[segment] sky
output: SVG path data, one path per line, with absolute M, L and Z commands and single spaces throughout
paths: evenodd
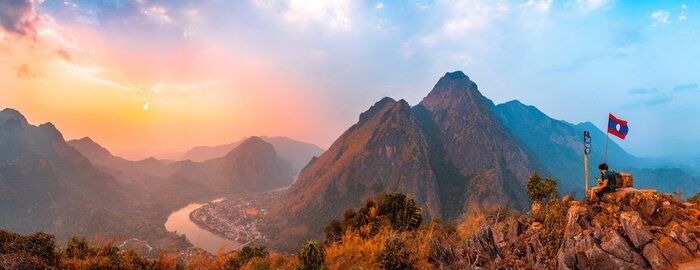
M 34 124 L 53 122 L 68 140 L 87 136 L 116 153 L 133 149 L 162 150 L 185 150 L 193 146 L 229 143 L 250 135 L 285 136 L 327 147 L 346 129 L 356 122 L 360 113 L 385 96 L 418 104 L 445 72 L 461 70 L 479 85 L 480 92 L 498 104 L 514 99 L 535 106 L 553 118 L 576 123 L 590 120 L 603 130 L 610 112 L 629 122 L 630 132 L 625 140 L 613 139 L 633 154 L 646 157 L 700 155 L 700 1 L 526 0 L 515 1 L 443 0 L 408 1 L 292 0 L 102 0 L 96 1 L 0 0 L 0 106 L 18 109 Z

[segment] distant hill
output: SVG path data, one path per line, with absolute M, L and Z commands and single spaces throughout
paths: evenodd
M 600 176 L 596 166 L 603 161 L 605 146 L 606 134 L 590 122 L 586 122 L 574 125 L 565 121 L 553 119 L 542 112 L 535 107 L 526 105 L 516 100 L 494 106 L 494 111 L 501 121 L 519 140 L 523 142 L 534 156 L 541 164 L 547 175 L 556 178 L 560 184 L 562 192 L 576 194 L 581 196 L 584 189 L 583 148 L 583 130 L 589 131 L 592 138 L 592 151 L 589 157 L 589 166 L 590 174 L 589 185 L 596 185 L 594 178 Z M 658 189 L 662 192 L 673 192 L 679 189 L 698 191 L 700 182 L 690 173 L 680 169 L 670 167 L 662 161 L 639 158 L 629 154 L 611 139 L 609 140 L 607 162 L 613 170 L 629 172 L 635 174 L 635 186 Z
M 172 192 L 168 193 L 170 200 L 178 201 L 187 199 L 191 201 L 216 194 L 221 195 L 251 191 L 256 191 L 287 186 L 293 181 L 294 171 L 290 162 L 279 157 L 272 145 L 257 137 L 250 137 L 240 143 L 223 156 L 202 162 L 196 162 L 189 160 L 173 162 L 165 162 L 152 158 L 136 161 L 130 161 L 114 156 L 106 149 L 88 138 L 68 142 L 91 160 L 92 163 L 115 176 L 121 181 L 140 192 L 157 193 L 170 186 L 174 186 Z
M 302 142 L 285 137 L 274 137 L 260 136 L 261 139 L 273 145 L 275 150 L 279 156 L 292 162 L 293 167 L 298 173 L 314 156 L 318 156 L 325 150 L 315 145 Z M 195 147 L 189 150 L 178 159 L 189 160 L 199 162 L 222 157 L 246 140 L 247 138 L 236 142 L 214 146 L 201 146 Z
M 192 179 L 198 179 L 213 190 L 222 193 L 234 193 L 252 191 L 259 191 L 276 188 L 284 187 L 292 183 L 294 175 L 294 171 L 290 162 L 278 156 L 273 146 L 259 137 L 252 136 L 246 139 L 222 157 L 208 160 L 203 162 L 195 162 L 188 160 L 172 163 L 175 173 L 181 174 Z
M 38 126 L 31 125 L 17 110 L 5 109 L 0 112 L 0 227 L 20 232 L 46 231 L 59 233 L 62 238 L 72 234 L 115 236 L 129 231 L 129 222 L 125 220 L 123 209 L 132 205 L 126 193 L 126 189 L 117 182 L 114 177 L 97 169 L 83 156 L 65 142 L 61 133 L 49 122 Z

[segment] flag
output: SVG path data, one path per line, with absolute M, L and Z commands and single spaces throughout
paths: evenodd
M 622 120 L 617 118 L 614 115 L 610 114 L 609 115 L 608 133 L 612 134 L 624 140 L 629 130 L 628 128 L 627 121 Z

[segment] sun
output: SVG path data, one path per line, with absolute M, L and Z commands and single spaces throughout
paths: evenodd
M 142 105 L 142 109 L 145 111 L 148 111 L 150 108 L 150 103 L 147 102 Z

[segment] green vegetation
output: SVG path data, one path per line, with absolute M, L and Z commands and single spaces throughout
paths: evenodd
M 54 236 L 41 233 L 26 236 L 0 231 L 0 269 L 42 269 L 46 268 L 65 269 L 188 269 L 261 270 L 284 269 L 289 270 L 352 269 L 462 269 L 502 267 L 511 268 L 522 268 L 527 259 L 522 257 L 504 257 L 504 261 L 497 262 L 484 258 L 484 253 L 467 248 L 482 245 L 496 245 L 483 238 L 478 238 L 476 232 L 489 229 L 504 236 L 512 229 L 519 230 L 516 225 L 522 217 L 506 208 L 497 206 L 470 213 L 460 220 L 443 223 L 434 219 L 428 224 L 422 224 L 422 213 L 411 198 L 403 194 L 382 194 L 365 202 L 360 209 L 347 209 L 341 219 L 330 221 L 325 230 L 327 241 L 323 243 L 312 241 L 304 243 L 293 256 L 268 251 L 265 247 L 248 246 L 234 252 L 224 252 L 214 255 L 203 252 L 192 254 L 176 254 L 161 252 L 157 258 L 148 258 L 141 256 L 134 250 L 121 250 L 111 243 L 95 243 L 81 237 L 74 237 L 62 248 L 56 246 Z M 543 201 L 542 229 L 530 233 L 538 236 L 549 257 L 555 254 L 562 241 L 565 205 L 557 199 L 556 181 L 549 179 L 543 181 L 534 173 L 530 182 L 528 194 Z M 514 241 L 528 241 L 529 237 L 518 237 Z
M 553 199 L 543 207 L 543 226 L 539 235 L 543 244 L 551 256 L 555 255 L 563 240 L 566 217 L 566 208 L 560 200 L 556 199 Z
M 326 269 L 325 262 L 325 251 L 321 244 L 315 241 L 309 241 L 302 245 L 298 254 L 299 263 L 298 268 L 300 270 L 313 270 Z
M 385 249 L 379 253 L 376 259 L 378 264 L 384 269 L 391 270 L 406 270 L 413 269 L 413 265 L 411 264 L 410 259 L 411 254 L 405 249 L 402 247 L 406 244 L 399 238 L 393 238 L 393 239 L 385 241 Z
M 542 205 L 543 223 L 543 227 L 539 234 L 541 241 L 551 255 L 555 254 L 559 248 L 563 239 L 564 231 L 564 227 L 566 220 L 566 208 L 558 197 L 557 184 L 556 180 L 547 178 L 543 181 L 541 177 L 534 171 L 529 178 L 526 186 L 528 197 L 534 202 Z
M 325 228 L 325 233 L 327 241 L 331 242 L 339 240 L 345 230 L 355 230 L 368 225 L 370 228 L 369 232 L 365 237 L 371 236 L 377 233 L 382 224 L 387 224 L 397 231 L 410 231 L 419 228 L 422 222 L 422 210 L 416 206 L 414 200 L 401 193 L 387 194 L 382 193 L 375 198 L 376 202 L 373 200 L 367 200 L 364 207 L 360 208 L 356 213 L 354 209 L 348 209 L 344 212 L 342 221 L 332 220 Z
M 242 267 L 246 264 L 253 259 L 258 258 L 265 258 L 270 254 L 265 249 L 265 247 L 245 246 L 238 252 L 228 260 L 227 266 L 231 269 L 238 269 Z M 259 261 L 255 265 L 261 266 L 265 264 Z
M 536 173 L 538 172 L 533 172 L 529 178 L 526 186 L 527 192 L 528 197 L 534 202 L 545 202 L 551 199 L 556 199 L 558 196 L 557 188 L 557 184 L 555 180 L 548 178 L 546 178 L 543 182 L 541 177 Z

